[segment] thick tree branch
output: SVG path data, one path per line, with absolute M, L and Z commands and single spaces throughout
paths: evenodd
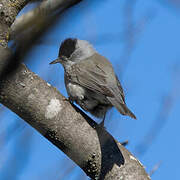
M 13 76 L 8 77 L 0 82 L 0 102 L 9 108 L 17 114 L 23 119 L 35 128 L 44 136 L 50 140 L 54 144 L 65 153 L 83 169 L 85 173 L 93 179 L 124 179 L 135 180 L 133 179 L 143 180 L 150 179 L 140 162 L 109 134 L 106 130 L 101 128 L 97 124 L 78 109 L 74 107 L 67 101 L 64 98 L 56 89 L 41 79 L 25 67 L 25 65 L 21 65 L 16 71 Z

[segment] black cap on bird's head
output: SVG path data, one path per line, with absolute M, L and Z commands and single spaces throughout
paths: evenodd
M 60 63 L 65 67 L 71 63 L 76 63 L 89 57 L 96 53 L 95 49 L 93 47 L 88 41 L 84 40 L 82 40 L 74 38 L 66 38 L 61 44 L 59 50 L 59 54 L 57 59 L 50 63 L 51 64 Z
M 58 57 L 64 56 L 68 58 L 70 57 L 73 52 L 74 52 L 76 47 L 77 39 L 73 38 L 67 38 L 69 39 L 65 39 L 61 44 L 59 49 L 59 53 Z
M 64 40 L 61 44 L 59 50 L 58 59 L 55 60 L 50 63 L 50 64 L 54 64 L 62 61 L 60 60 L 63 60 L 63 56 L 65 58 L 69 58 L 75 50 L 76 48 L 77 39 L 75 38 L 68 38 Z

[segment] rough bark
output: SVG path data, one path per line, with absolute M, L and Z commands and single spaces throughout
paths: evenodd
M 85 173 L 93 179 L 110 179 L 143 180 L 150 179 L 140 162 L 118 142 L 104 129 L 98 126 L 97 124 L 78 109 L 67 101 L 64 98 L 57 90 L 28 69 L 21 63 L 15 71 L 4 78 L 0 80 L 0 102 L 9 108 L 41 133 L 45 137 L 65 153 L 83 169 Z M 20 10 L 28 1 L 22 0 L 0 0 L 0 48 L 0 71 L 6 65 L 6 61 L 11 54 L 7 48 L 6 49 L 8 40 L 10 26 L 13 22 L 17 14 Z M 13 1 L 16 4 L 12 4 Z
M 7 47 L 8 39 L 9 41 L 10 28 L 9 28 L 14 21 L 16 17 L 19 12 L 29 1 L 30 0 L 0 0 L 0 45 L 4 47 Z

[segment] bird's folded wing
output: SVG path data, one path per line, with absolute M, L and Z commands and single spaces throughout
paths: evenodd
M 92 91 L 103 94 L 104 95 L 110 97 L 114 97 L 113 93 L 110 88 L 108 88 L 106 80 L 107 80 L 107 76 L 106 73 L 101 70 L 98 66 L 98 65 L 91 63 L 86 66 L 82 63 L 83 64 L 77 64 L 79 65 L 75 68 L 76 70 L 72 72 L 76 74 L 74 76 L 77 78 L 73 78 L 73 81 L 78 84 Z

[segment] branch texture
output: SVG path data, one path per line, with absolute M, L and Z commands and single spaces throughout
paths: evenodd
M 10 35 L 9 28 L 14 21 L 16 17 L 19 12 L 29 1 L 30 0 L 0 0 L 0 45 L 4 46 L 2 47 L 7 47 L 7 43 L 9 39 L 9 33 Z

